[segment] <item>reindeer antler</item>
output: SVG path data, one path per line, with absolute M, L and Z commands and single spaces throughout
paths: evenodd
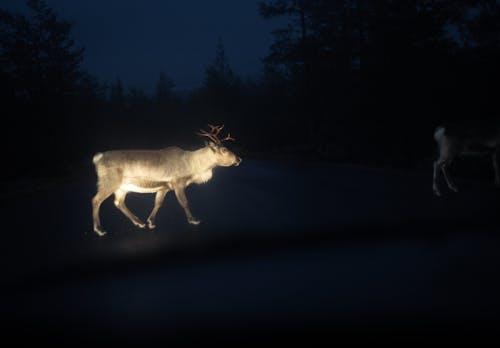
M 220 145 L 220 141 L 215 135 L 204 130 L 199 130 L 201 131 L 196 134 L 203 136 L 204 136 L 209 138 L 216 143 L 219 143 Z
M 217 126 L 209 124 L 208 125 L 211 129 L 211 131 L 215 133 L 217 136 L 218 134 L 224 127 L 224 125 Z
M 236 140 L 232 137 L 231 136 L 229 132 L 228 135 L 223 139 L 221 139 L 221 143 L 223 141 L 234 141 Z
M 211 130 L 210 132 L 203 130 L 199 130 L 201 131 L 196 134 L 203 136 L 210 138 L 210 139 L 216 143 L 216 144 L 221 145 L 223 141 L 227 141 L 232 140 L 230 141 L 235 141 L 235 139 L 231 137 L 230 133 L 223 139 L 219 139 L 218 135 L 222 129 L 223 129 L 224 125 L 220 125 L 220 126 L 208 124 L 208 126 Z

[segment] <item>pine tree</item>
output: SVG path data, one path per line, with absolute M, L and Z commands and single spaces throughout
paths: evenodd
M 118 105 L 122 105 L 124 102 L 125 98 L 123 85 L 121 80 L 118 76 L 115 80 L 115 82 L 111 84 L 110 95 L 110 100 L 112 104 Z
M 166 104 L 172 102 L 174 98 L 174 94 L 173 89 L 175 87 L 175 83 L 162 71 L 159 76 L 158 80 L 156 84 L 156 93 L 155 97 L 158 104 Z
M 206 70 L 205 87 L 209 89 L 220 90 L 231 87 L 235 82 L 235 77 L 233 72 L 229 64 L 226 56 L 225 49 L 223 42 L 221 38 L 219 38 L 216 47 L 216 52 L 215 57 L 213 62 Z
M 74 94 L 78 89 L 79 80 L 82 76 L 80 65 L 83 58 L 84 49 L 75 47 L 74 41 L 71 36 L 72 26 L 70 22 L 59 19 L 51 8 L 43 0 L 28 0 L 26 4 L 29 10 L 30 16 L 22 14 L 12 14 L 4 10 L 0 11 L 0 60 L 2 64 L 2 73 L 8 76 L 13 84 L 14 93 L 17 97 L 29 100 L 50 100 Z

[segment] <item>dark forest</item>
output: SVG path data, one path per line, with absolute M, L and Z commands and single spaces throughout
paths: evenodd
M 115 81 L 101 82 L 80 67 L 85 55 L 84 47 L 77 47 L 72 38 L 72 24 L 56 15 L 42 0 L 27 1 L 29 14 L 0 12 L 0 85 L 5 127 L 2 139 L 6 161 L 13 164 L 4 176 L 48 176 L 65 173 L 87 163 L 94 152 L 100 149 L 136 147 L 152 148 L 176 145 L 192 146 L 198 142 L 192 134 L 208 122 L 222 122 L 238 137 L 235 147 L 247 157 L 289 157 L 405 167 L 426 167 L 434 155 L 433 130 L 439 124 L 456 120 L 493 118 L 499 116 L 496 98 L 498 92 L 500 43 L 500 10 L 497 2 L 480 0 L 338 1 L 266 1 L 258 5 L 262 17 L 287 16 L 288 26 L 275 31 L 275 40 L 262 62 L 263 78 L 259 80 L 242 79 L 233 72 L 226 58 L 222 41 L 214 42 L 214 57 L 208 57 L 205 77 L 201 88 L 179 95 L 174 90 L 175 82 L 168 77 L 168 72 L 158 72 L 155 95 L 148 95 L 139 88 L 125 89 L 118 75 Z M 28 163 L 17 155 L 20 148 L 30 152 L 37 163 Z

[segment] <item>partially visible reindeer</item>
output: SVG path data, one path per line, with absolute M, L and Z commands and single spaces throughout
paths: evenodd
M 433 190 L 436 195 L 440 196 L 441 192 L 439 188 L 439 175 L 441 171 L 450 190 L 457 192 L 458 190 L 449 173 L 449 165 L 458 157 L 466 155 L 478 155 L 491 154 L 495 177 L 495 185 L 500 188 L 500 179 L 498 159 L 500 148 L 500 124 L 496 122 L 469 123 L 465 122 L 458 125 L 442 127 L 444 126 L 436 127 L 434 137 L 438 145 L 439 158 L 434 162 L 433 181 Z
M 93 218 L 93 229 L 100 237 L 107 233 L 102 229 L 99 216 L 99 210 L 103 201 L 114 193 L 114 205 L 138 227 L 145 229 L 146 225 L 125 206 L 125 199 L 128 192 L 151 193 L 156 193 L 154 208 L 147 219 L 147 226 L 151 229 L 155 228 L 154 222 L 158 211 L 168 191 L 173 190 L 180 204 L 184 209 L 188 222 L 195 225 L 201 223 L 191 213 L 185 193 L 185 188 L 192 183 L 206 183 L 212 176 L 212 170 L 218 166 L 226 167 L 239 165 L 242 159 L 222 145 L 222 141 L 235 140 L 229 134 L 221 140 L 218 136 L 224 125 L 218 126 L 209 125 L 210 131 L 201 130 L 198 134 L 209 138 L 204 147 L 194 151 L 187 151 L 175 146 L 159 150 L 121 150 L 98 153 L 93 157 L 98 179 L 98 187 L 97 194 L 92 198 Z

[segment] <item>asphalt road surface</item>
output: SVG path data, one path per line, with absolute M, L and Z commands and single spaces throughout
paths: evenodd
M 283 343 L 324 339 L 332 341 L 417 340 L 472 342 L 497 338 L 500 320 L 500 215 L 500 192 L 487 180 L 458 180 L 460 193 L 445 192 L 444 198 L 433 197 L 431 187 L 431 171 L 413 172 L 332 164 L 245 160 L 240 167 L 217 168 L 212 179 L 208 184 L 188 187 L 187 194 L 193 213 L 202 223 L 197 226 L 189 225 L 173 194 L 169 193 L 158 215 L 155 231 L 135 228 L 113 205 L 110 198 L 101 207 L 102 225 L 110 233 L 101 239 L 92 232 L 90 201 L 95 192 L 95 178 L 91 168 L 80 177 L 32 182 L 3 183 L 1 187 L 3 219 L 1 276 L 4 339 L 11 336 L 19 340 L 34 339 L 39 343 L 88 344 L 107 342 L 121 344 L 171 343 L 176 342 L 202 344 L 212 341 L 227 341 L 236 344 L 277 340 Z M 152 208 L 154 199 L 152 194 L 130 194 L 126 202 L 132 211 L 144 220 Z

